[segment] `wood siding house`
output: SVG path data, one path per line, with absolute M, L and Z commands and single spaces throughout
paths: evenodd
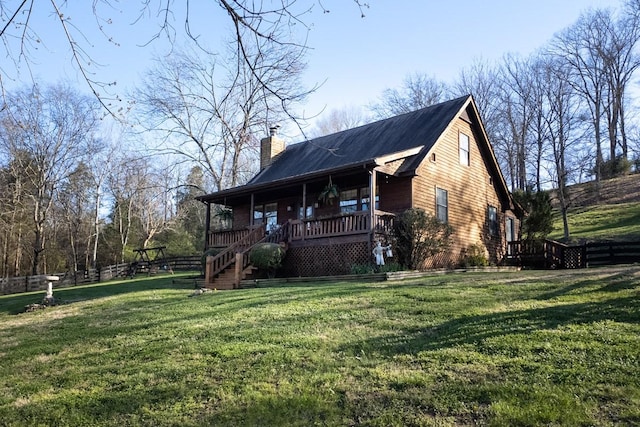
M 375 240 L 393 243 L 392 226 L 395 216 L 410 208 L 421 208 L 453 226 L 453 244 L 448 252 L 425 262 L 424 267 L 457 267 L 470 246 L 480 246 L 491 263 L 500 264 L 504 261 L 508 241 L 516 240 L 519 227 L 519 213 L 500 171 L 473 98 L 466 96 L 370 124 L 285 147 L 276 130 L 261 141 L 261 171 L 245 185 L 199 197 L 207 206 L 207 248 L 216 247 L 221 251 L 210 266 L 207 281 L 211 286 L 216 280 L 221 286 L 226 272 L 235 271 L 235 277 L 248 266 L 247 251 L 258 241 L 267 240 L 286 243 L 287 253 L 281 274 L 288 276 L 310 276 L 348 274 L 352 265 L 373 263 L 371 251 Z M 222 206 L 233 215 L 227 229 L 214 229 L 212 218 L 216 209 Z

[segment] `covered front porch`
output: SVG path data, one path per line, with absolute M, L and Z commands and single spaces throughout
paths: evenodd
M 392 231 L 394 215 L 410 207 L 411 177 L 398 177 L 380 170 L 374 165 L 360 165 L 347 169 L 326 172 L 299 180 L 289 180 L 268 185 L 249 185 L 219 192 L 200 199 L 207 204 L 206 227 L 207 231 L 206 248 L 223 248 L 237 242 L 257 227 L 264 226 L 266 235 L 277 234 L 287 243 L 300 242 L 315 239 L 332 238 L 375 233 L 388 234 Z
M 221 270 L 230 268 L 235 252 L 249 253 L 251 245 L 264 241 L 286 245 L 287 253 L 281 273 L 286 276 L 314 276 L 348 274 L 353 266 L 373 262 L 371 253 L 375 240 L 391 243 L 395 216 L 411 206 L 411 176 L 395 176 L 392 171 L 373 162 L 364 162 L 334 170 L 326 170 L 301 177 L 262 184 L 257 183 L 218 192 L 199 198 L 207 205 L 206 226 L 206 249 L 217 248 L 215 275 Z

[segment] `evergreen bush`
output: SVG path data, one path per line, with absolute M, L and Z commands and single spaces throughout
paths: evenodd
M 250 263 L 258 269 L 266 272 L 270 278 L 274 277 L 277 269 L 281 267 L 285 254 L 285 250 L 281 245 L 274 243 L 259 243 L 252 248 L 249 255 Z
M 485 253 L 484 249 L 481 245 L 476 243 L 477 244 L 472 245 L 465 249 L 461 262 L 462 266 L 467 267 L 487 266 L 489 263 Z

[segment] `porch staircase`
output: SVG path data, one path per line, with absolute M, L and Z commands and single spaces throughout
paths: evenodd
M 239 276 L 237 276 L 235 263 L 228 267 L 217 275 L 212 283 L 208 287 L 205 283 L 205 287 L 220 290 L 227 290 L 239 288 L 239 281 L 244 280 L 251 277 L 251 276 L 256 269 L 256 267 L 249 265 L 241 271 Z
M 256 244 L 265 242 L 280 243 L 288 239 L 289 231 L 289 225 L 285 222 L 276 232 L 269 234 L 266 233 L 266 229 L 264 224 L 250 231 L 246 236 L 232 244 L 214 257 L 209 257 L 206 262 L 205 272 L 204 287 L 219 290 L 238 289 L 241 281 L 249 277 L 257 269 L 249 262 L 249 253 Z

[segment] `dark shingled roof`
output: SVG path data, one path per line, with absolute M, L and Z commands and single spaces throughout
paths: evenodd
M 418 158 L 411 162 L 415 168 L 470 98 L 468 95 L 419 110 L 322 137 L 292 145 L 279 155 L 272 164 L 264 169 L 249 182 L 247 186 L 259 185 L 327 170 L 334 170 L 371 161 L 375 158 L 421 146 L 425 146 Z

